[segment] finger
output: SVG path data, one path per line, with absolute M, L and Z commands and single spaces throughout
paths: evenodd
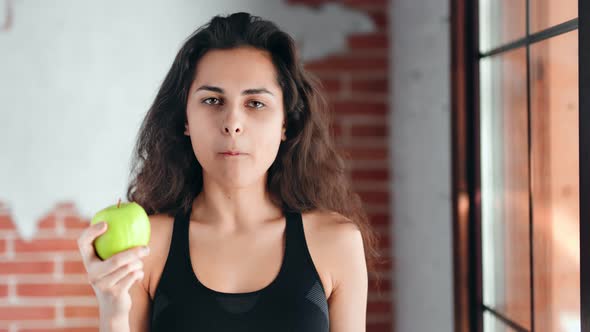
M 121 280 L 115 287 L 118 288 L 119 293 L 128 293 L 132 285 L 137 281 L 141 281 L 144 275 L 144 271 L 134 271 L 133 273 L 128 275 Z
M 132 262 L 123 266 L 102 278 L 101 282 L 99 282 L 108 288 L 113 287 L 125 277 L 130 274 L 136 271 L 143 271 L 143 262 L 140 260 L 136 260 Z
M 122 267 L 133 262 L 133 261 L 140 260 L 149 254 L 149 247 L 145 246 L 138 246 L 126 250 L 116 254 L 112 256 L 106 260 L 92 265 L 89 270 L 97 279 L 101 279 L 117 270 Z
M 94 224 L 86 228 L 83 232 L 78 239 L 78 246 L 83 259 L 86 265 L 92 262 L 100 259 L 96 254 L 94 246 L 94 240 L 106 231 L 108 227 L 107 226 L 106 222 L 99 222 L 101 223 Z

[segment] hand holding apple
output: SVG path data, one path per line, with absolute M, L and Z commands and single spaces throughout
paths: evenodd
M 93 225 L 102 221 L 107 223 L 107 231 L 94 240 L 94 246 L 98 255 L 102 260 L 106 260 L 113 255 L 136 246 L 144 246 L 149 243 L 151 227 L 148 216 L 144 209 L 138 204 L 134 202 L 124 203 L 119 199 L 118 204 L 110 206 L 96 213 L 90 222 Z
M 143 257 L 149 255 L 149 246 L 139 246 L 119 253 L 103 261 L 97 254 L 94 242 L 107 231 L 106 222 L 100 222 L 88 226 L 81 234 L 78 239 L 78 245 L 89 283 L 95 292 L 99 307 L 100 320 L 105 322 L 120 321 L 124 322 L 128 320 L 132 302 L 129 292 L 130 288 L 138 281 L 144 280 Z

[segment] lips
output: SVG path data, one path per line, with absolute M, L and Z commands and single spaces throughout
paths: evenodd
M 220 153 L 223 155 L 232 156 L 234 156 L 243 155 L 244 153 L 237 151 L 225 151 Z

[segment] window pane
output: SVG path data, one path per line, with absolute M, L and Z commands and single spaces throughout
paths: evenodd
M 512 332 L 516 331 L 516 330 L 507 325 L 502 321 L 497 318 L 492 314 L 488 311 L 484 311 L 483 326 L 483 331 L 486 332 Z
M 557 1 L 553 0 L 530 0 L 530 31 L 533 33 L 559 24 L 576 18 L 578 15 L 578 0 L 561 0 Z
M 528 132 L 526 75 L 526 50 L 522 48 L 489 58 L 483 58 L 480 64 L 481 89 L 480 94 L 481 178 L 483 286 L 484 304 L 526 328 L 530 328 L 530 290 L 529 205 Z
M 580 299 L 579 214 L 579 166 L 578 115 L 579 111 L 578 96 L 578 32 L 574 31 L 533 45 L 531 49 L 531 107 L 533 175 L 534 260 L 535 324 L 537 331 L 579 331 L 581 327 L 580 322 Z
M 521 38 L 525 37 L 526 31 L 526 0 L 479 0 L 479 18 L 480 50 L 484 52 Z

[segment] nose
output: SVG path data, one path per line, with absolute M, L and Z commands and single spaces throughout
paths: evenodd
M 223 134 L 231 136 L 234 136 L 242 134 L 243 130 L 243 126 L 240 120 L 240 118 L 233 110 L 229 112 L 228 113 L 222 126 Z
M 224 125 L 224 132 L 225 134 L 234 135 L 240 134 L 242 130 L 241 130 L 240 126 L 236 125 Z

